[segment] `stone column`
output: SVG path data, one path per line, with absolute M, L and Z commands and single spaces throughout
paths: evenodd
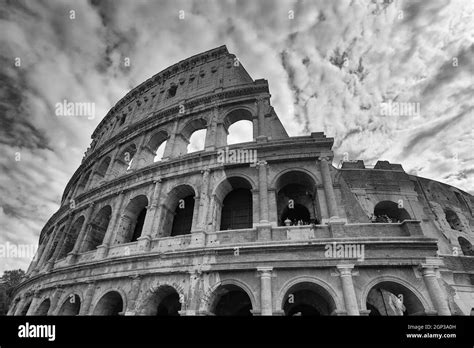
M 142 136 L 137 145 L 137 149 L 135 155 L 133 156 L 133 160 L 131 165 L 130 170 L 135 170 L 140 168 L 140 163 L 139 163 L 142 158 L 143 153 L 142 152 L 146 138 L 145 136 Z
M 201 171 L 202 177 L 202 183 L 200 195 L 199 206 L 198 217 L 197 230 L 201 231 L 205 231 L 206 224 L 207 220 L 207 215 L 209 204 L 209 197 L 208 193 L 210 180 L 209 175 L 210 177 L 210 169 L 205 170 Z
M 330 218 L 338 217 L 338 212 L 335 194 L 332 181 L 328 162 L 328 158 L 324 157 L 320 157 L 320 167 L 323 184 L 325 193 L 328 210 Z
M 122 207 L 125 197 L 124 191 L 121 191 L 114 205 L 112 212 L 112 217 L 104 237 L 102 244 L 97 247 L 96 259 L 101 259 L 106 257 L 110 246 L 111 241 L 115 232 L 117 228 L 117 224 L 120 219 Z
M 61 297 L 65 290 L 60 287 L 57 287 L 51 299 L 51 302 L 50 307 L 47 314 L 48 316 L 51 315 L 55 314 L 59 312 L 59 308 L 58 307 L 57 309 L 58 303 Z
M 268 198 L 267 175 L 267 161 L 258 161 L 257 165 L 259 173 L 259 207 L 260 215 L 259 213 L 261 223 L 268 223 L 269 216 L 268 211 Z
M 34 316 L 37 309 L 39 300 L 40 300 L 40 291 L 37 290 L 33 292 L 33 298 L 30 306 L 27 313 L 26 312 L 26 316 Z
M 273 267 L 257 267 L 257 272 L 258 270 L 260 276 L 261 286 L 260 292 L 261 298 L 260 302 L 261 304 L 261 315 L 267 315 L 272 316 L 272 290 L 271 279 L 272 275 Z
M 352 278 L 352 270 L 355 266 L 352 264 L 344 264 L 342 265 L 337 265 L 337 269 L 341 280 L 344 299 L 346 310 L 348 315 L 356 315 L 354 316 L 360 315 L 355 291 Z
M 224 122 L 221 120 L 216 122 L 216 128 L 215 132 L 216 132 L 215 140 L 214 138 L 215 143 L 214 143 L 216 148 L 224 147 L 227 145 L 227 141 L 228 131 L 225 126 Z
M 438 266 L 431 264 L 421 264 L 421 268 L 424 281 L 429 293 L 432 302 L 439 315 L 444 315 L 448 316 L 451 315 L 447 301 L 445 298 L 441 288 L 437 279 L 436 270 Z
M 60 254 L 60 253 L 64 247 L 64 241 L 67 236 L 68 236 L 73 220 L 73 215 L 74 214 L 70 213 L 64 229 L 62 235 L 58 236 L 59 238 L 57 245 L 52 257 L 51 258 L 48 262 L 47 266 L 47 270 L 49 271 L 54 268 L 54 264 Z
M 114 171 L 115 162 L 120 152 L 120 148 L 119 148 L 111 155 L 111 159 L 105 174 L 104 176 L 104 180 L 107 181 L 111 180 L 115 174 Z
M 137 309 L 137 301 L 140 289 L 140 287 L 141 279 L 139 275 L 133 275 L 135 276 L 130 276 L 131 281 L 132 279 L 131 289 L 128 298 L 129 299 L 128 304 L 128 308 L 124 309 L 125 315 L 136 315 L 140 313 L 136 313 Z
M 138 247 L 140 251 L 145 252 L 150 251 L 152 235 L 156 235 L 153 233 L 154 229 L 156 213 L 161 192 L 162 180 L 158 179 L 154 181 L 154 189 L 151 197 L 151 201 L 148 207 L 142 231 L 142 235 L 138 239 Z
M 217 127 L 217 123 L 219 111 L 218 107 L 214 106 L 211 111 L 210 113 L 209 120 L 206 131 L 205 147 L 205 151 L 213 151 L 216 149 Z
M 265 128 L 265 115 L 267 112 L 268 106 L 268 102 L 265 97 L 259 96 L 261 97 L 258 97 L 256 102 L 257 106 L 258 126 L 258 135 L 257 139 L 265 140 L 267 137 L 265 134 L 266 129 Z
M 91 281 L 86 284 L 88 284 L 86 289 L 83 302 L 80 309 L 79 315 L 90 315 L 89 311 L 92 301 L 95 290 L 95 281 Z
M 194 201 L 193 214 L 192 219 L 191 232 L 196 231 L 197 226 L 199 222 L 199 211 L 200 199 L 199 194 L 198 192 L 196 196 L 194 196 Z
M 162 161 L 167 160 L 168 160 L 174 156 L 174 147 L 175 139 L 178 127 L 178 120 L 176 120 L 173 126 L 173 129 L 167 142 L 165 148 L 162 158 Z
M 85 213 L 85 218 L 82 226 L 75 243 L 73 249 L 67 256 L 67 260 L 68 264 L 72 264 L 76 262 L 77 258 L 77 256 L 81 251 L 81 247 L 86 234 L 90 232 L 90 229 L 89 222 L 93 212 L 94 203 L 90 203 Z

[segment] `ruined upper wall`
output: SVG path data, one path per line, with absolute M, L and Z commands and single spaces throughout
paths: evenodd
M 112 108 L 100 123 L 92 135 L 93 142 L 91 146 L 93 148 L 104 139 L 116 134 L 126 127 L 154 113 L 198 96 L 203 95 L 235 86 L 253 83 L 252 79 L 235 55 L 229 53 L 225 45 L 191 57 L 169 67 L 160 72 L 133 89 Z

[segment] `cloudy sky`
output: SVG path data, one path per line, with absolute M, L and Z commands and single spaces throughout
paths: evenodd
M 60 198 L 67 182 L 80 163 L 94 129 L 110 108 L 132 88 L 168 66 L 190 56 L 224 44 L 236 55 L 253 78 L 265 78 L 269 81 L 273 105 L 290 135 L 301 135 L 321 130 L 334 139 L 335 164 L 346 154 L 349 159 L 362 159 L 373 165 L 379 158 L 402 164 L 408 172 L 435 179 L 474 193 L 473 124 L 473 96 L 474 16 L 472 0 L 392 1 L 369 0 L 311 1 L 240 0 L 190 1 L 118 1 L 0 0 L 0 244 L 36 244 L 41 230 L 49 217 L 59 208 Z M 95 103 L 96 118 L 55 116 L 55 104 L 64 100 Z M 418 111 L 406 116 L 382 116 L 381 106 L 390 103 L 415 103 Z M 29 258 L 2 258 L 0 271 L 20 267 L 26 269 Z M 129 58 L 131 66 L 124 66 L 124 58 Z

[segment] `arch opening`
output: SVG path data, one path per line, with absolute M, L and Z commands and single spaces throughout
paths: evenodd
M 45 316 L 47 315 L 50 308 L 50 305 L 51 303 L 49 299 L 45 299 L 36 310 L 35 315 L 41 316 Z
M 96 306 L 93 312 L 93 315 L 112 316 L 117 316 L 122 314 L 124 307 L 122 296 L 116 291 L 110 291 L 101 297 Z
M 283 310 L 286 316 L 325 316 L 332 315 L 336 308 L 335 302 L 331 295 L 324 288 L 317 284 L 309 282 L 302 282 L 292 286 L 286 293 L 283 299 Z
M 121 154 L 118 158 L 119 165 L 123 171 L 127 171 L 131 169 L 134 158 L 137 152 L 137 148 L 135 144 L 133 143 L 131 144 L 130 144 L 123 150 Z
M 175 236 L 188 234 L 191 232 L 193 215 L 194 209 L 194 195 L 189 195 L 181 199 L 180 199 L 175 209 L 173 223 L 171 232 L 171 236 Z
M 204 150 L 205 146 L 206 133 L 206 129 L 201 129 L 194 131 L 191 135 L 189 139 L 189 143 L 187 146 L 187 153 L 191 153 Z
M 400 205 L 396 203 L 391 201 L 382 201 L 375 205 L 373 214 L 372 218 L 372 222 L 377 223 L 399 223 L 405 220 L 411 220 L 409 213 L 404 208 L 399 206 Z
M 32 302 L 31 298 L 23 307 L 20 313 L 20 316 L 26 316 L 27 313 L 32 303 Z
M 148 198 L 144 195 L 139 195 L 130 200 L 121 218 L 121 223 L 115 242 L 115 244 L 127 243 L 136 241 L 141 235 L 143 229 L 144 221 L 146 217 L 146 208 L 148 204 Z
M 97 168 L 97 169 L 94 174 L 93 183 L 92 185 L 95 186 L 101 182 L 101 180 L 105 179 L 111 160 L 112 159 L 108 156 L 102 160 Z
M 280 221 L 280 225 L 294 226 L 297 225 L 307 225 L 311 223 L 311 218 L 310 213 L 306 207 L 298 203 L 296 203 L 285 207 L 281 215 Z
M 163 206 L 164 214 L 163 225 L 163 229 L 164 236 L 177 236 L 191 233 L 194 212 L 195 198 L 195 193 L 193 188 L 188 185 L 179 185 L 171 190 L 168 194 L 165 204 Z
M 102 244 L 104 237 L 110 222 L 112 212 L 111 207 L 108 205 L 100 209 L 100 210 L 94 217 L 92 221 L 89 225 L 89 230 L 87 233 L 83 243 L 83 252 L 85 252 L 96 249 L 100 245 Z
M 276 182 L 276 193 L 278 221 L 279 226 L 292 225 L 299 225 L 320 224 L 320 216 L 317 196 L 316 185 L 313 179 L 306 173 L 298 171 L 291 171 L 282 175 Z
M 165 148 L 167 143 L 167 139 L 169 138 L 167 131 L 159 131 L 152 136 L 149 141 L 146 147 L 149 158 L 145 158 L 145 162 L 156 162 L 160 161 L 163 157 Z
M 87 184 L 89 180 L 91 173 L 90 169 L 80 180 L 78 184 L 75 196 L 78 196 L 86 190 Z
M 462 237 L 458 237 L 458 242 L 461 248 L 463 255 L 468 256 L 474 256 L 474 251 L 471 243 L 466 239 Z
M 213 304 L 211 307 L 211 312 L 217 316 L 252 316 L 252 304 L 250 299 L 247 293 L 243 289 L 236 285 L 231 284 L 219 286 L 213 294 L 214 298 Z
M 463 231 L 463 227 L 458 215 L 452 210 L 450 209 L 445 209 L 444 211 L 446 220 L 451 228 L 454 230 L 460 231 L 462 232 Z
M 398 283 L 390 281 L 385 281 L 377 284 L 372 287 L 367 296 L 366 303 L 367 309 L 370 310 L 369 316 L 410 316 L 425 315 L 425 310 L 422 303 L 414 293 L 404 286 Z
M 227 144 L 230 145 L 239 143 L 250 142 L 254 141 L 253 134 L 253 123 L 248 120 L 240 120 L 230 125 L 228 129 L 227 140 Z
M 80 216 L 73 224 L 69 231 L 68 231 L 64 241 L 64 243 L 60 253 L 58 256 L 58 260 L 66 257 L 74 248 L 75 244 L 83 225 L 84 221 L 84 216 Z
M 63 316 L 74 316 L 79 314 L 81 303 L 80 297 L 76 294 L 70 294 L 63 303 L 58 313 L 58 315 Z
M 145 315 L 168 316 L 180 316 L 179 312 L 182 308 L 182 301 L 178 292 L 172 287 L 167 285 L 163 285 L 158 288 L 153 294 L 151 294 L 143 306 L 142 313 Z

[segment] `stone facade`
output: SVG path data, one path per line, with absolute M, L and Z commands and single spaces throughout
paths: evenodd
M 38 252 L 27 273 L 27 279 L 19 285 L 9 315 L 425 315 L 469 315 L 474 306 L 473 197 L 457 188 L 405 173 L 401 165 L 380 160 L 374 168 L 366 168 L 362 161 L 344 162 L 340 168 L 332 167 L 332 139 L 319 132 L 307 136 L 289 137 L 271 105 L 267 80 L 252 80 L 240 62 L 222 46 L 184 60 L 166 69 L 132 90 L 110 110 L 93 133 L 91 146 L 65 189 L 60 208 L 47 223 L 41 233 Z M 226 145 L 229 126 L 243 119 L 253 124 L 253 142 Z M 190 136 L 199 129 L 207 130 L 203 151 L 187 153 Z M 157 149 L 166 141 L 162 160 L 154 161 Z

